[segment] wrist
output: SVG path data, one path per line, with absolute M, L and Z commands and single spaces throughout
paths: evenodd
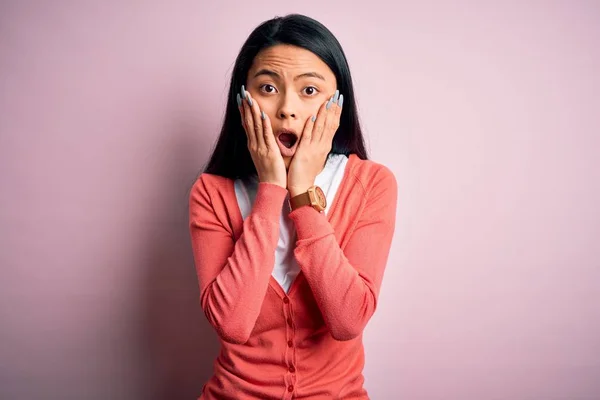
M 259 215 L 268 220 L 278 221 L 281 213 L 281 208 L 286 197 L 287 192 L 285 188 L 283 188 L 278 185 L 267 182 L 259 182 L 256 196 L 251 213 L 254 215 Z
M 273 185 L 275 185 L 284 189 L 286 189 L 286 185 L 285 182 L 282 182 L 274 180 L 260 180 L 260 177 L 259 179 L 259 183 L 265 183 Z
M 285 189 L 286 189 L 287 183 L 287 176 L 284 180 L 280 177 L 275 176 L 265 175 L 258 173 L 257 172 L 258 181 L 261 183 L 268 183 L 274 185 L 276 185 Z
M 296 196 L 307 192 L 308 190 L 312 185 L 302 185 L 300 186 L 288 187 L 288 191 L 290 195 L 290 199 Z
M 327 206 L 327 202 L 325 194 L 319 186 L 312 185 L 305 188 L 305 186 L 294 187 L 290 192 L 289 201 L 290 207 L 292 211 L 304 206 L 309 206 L 320 212 L 324 211 Z

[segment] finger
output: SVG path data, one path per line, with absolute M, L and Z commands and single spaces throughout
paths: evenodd
M 320 134 L 318 138 L 314 138 L 320 141 L 334 136 L 333 135 L 337 129 L 335 125 L 335 117 L 336 119 L 335 110 L 338 108 L 337 103 L 339 99 L 339 90 L 336 90 L 326 107 L 327 111 L 325 117 L 324 127 Z
M 266 147 L 273 151 L 278 152 L 278 147 L 273 133 L 270 119 L 267 114 L 261 111 L 263 130 L 264 141 L 266 145 Z
M 333 104 L 330 108 L 328 117 L 324 131 L 321 140 L 326 140 L 331 142 L 340 125 L 340 120 L 342 109 L 343 99 L 343 95 L 340 95 L 337 102 Z
M 255 134 L 257 142 L 258 148 L 265 148 L 265 144 L 263 132 L 263 127 L 261 113 L 259 105 L 257 101 L 253 98 L 251 96 L 249 92 L 246 92 L 247 99 L 252 113 L 253 123 L 253 130 Z
M 309 117 L 305 124 L 300 140 L 298 147 L 302 146 L 304 144 L 310 144 L 312 135 L 313 133 L 315 122 L 317 117 L 318 116 L 314 115 L 310 117 Z
M 245 92 L 243 96 L 246 100 L 242 101 L 244 112 L 244 116 L 245 128 L 248 139 L 249 149 L 254 150 L 258 149 L 258 143 L 254 129 L 254 122 L 252 114 L 252 110 L 249 101 L 248 92 Z
M 245 96 L 244 85 L 241 85 L 241 90 L 236 96 L 237 105 L 241 115 L 242 125 L 244 126 L 244 130 L 246 128 L 245 123 L 246 123 L 245 118 L 245 113 L 243 103 L 244 98 L 245 100 Z
M 238 110 L 240 114 L 240 118 L 242 125 L 244 128 L 245 129 L 244 115 L 244 111 L 242 102 L 241 95 L 238 93 L 237 92 L 236 98 L 238 109 Z
M 312 136 L 311 141 L 318 141 L 322 135 L 323 130 L 325 127 L 325 123 L 328 111 L 326 106 L 331 102 L 331 98 L 322 104 L 317 114 L 313 129 L 311 135 Z

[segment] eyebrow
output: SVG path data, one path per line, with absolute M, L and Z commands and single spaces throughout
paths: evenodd
M 273 77 L 279 79 L 280 75 L 276 72 L 271 70 L 265 69 L 261 69 L 254 75 L 254 79 L 255 78 L 261 75 L 265 75 Z M 325 78 L 321 75 L 315 72 L 308 72 L 299 75 L 294 78 L 294 81 L 304 77 L 312 77 L 320 79 L 324 81 L 325 81 Z

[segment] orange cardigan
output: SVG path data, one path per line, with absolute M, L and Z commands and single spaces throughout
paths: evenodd
M 193 253 L 200 290 L 200 302 L 206 317 L 219 335 L 222 350 L 214 363 L 214 376 L 203 386 L 201 400 L 222 399 L 369 399 L 363 384 L 364 352 L 361 333 L 374 312 L 395 228 L 397 185 L 394 175 L 387 167 L 351 154 L 342 181 L 327 216 L 306 205 L 291 212 L 289 216 L 294 222 L 298 238 L 294 253 L 301 270 L 287 294 L 271 275 L 279 236 L 279 220 L 287 190 L 274 184 L 260 183 L 254 205 L 249 216 L 242 221 L 232 179 L 204 173 L 195 182 L 190 195 L 190 229 Z

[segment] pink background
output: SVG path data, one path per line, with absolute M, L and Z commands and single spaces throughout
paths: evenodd
M 439 400 L 600 400 L 600 38 L 600 3 L 592 1 L 482 2 L 319 2 L 214 2 L 182 1 L 2 1 L 0 14 L 0 399 L 191 399 L 198 395 L 217 353 L 216 337 L 201 312 L 187 226 L 188 190 L 206 160 L 221 123 L 228 81 L 236 54 L 249 32 L 263 20 L 290 12 L 305 13 L 323 22 L 337 35 L 349 59 L 372 158 L 394 170 L 400 186 L 397 227 L 377 312 L 365 331 L 366 385 L 373 399 Z

